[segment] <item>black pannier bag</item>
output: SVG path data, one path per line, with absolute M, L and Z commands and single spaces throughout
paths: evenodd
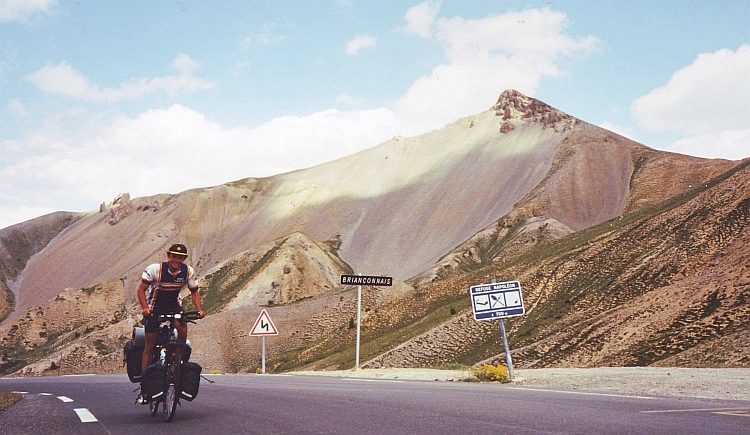
M 142 359 L 144 348 L 143 346 L 137 346 L 133 340 L 129 340 L 124 347 L 124 356 L 127 369 L 127 373 L 129 378 L 132 383 L 140 382 L 142 373 Z
M 143 375 L 141 381 L 141 394 L 147 401 L 158 400 L 164 393 L 164 382 L 166 371 L 165 366 L 159 363 L 153 363 L 146 368 L 143 372 Z
M 200 365 L 194 362 L 188 362 L 183 365 L 181 372 L 181 389 L 180 398 L 191 401 L 196 397 L 198 393 L 202 368 Z

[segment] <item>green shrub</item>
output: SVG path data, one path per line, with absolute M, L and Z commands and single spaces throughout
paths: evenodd
M 484 381 L 507 383 L 511 382 L 509 375 L 508 368 L 504 366 L 500 365 L 495 366 L 490 364 L 483 364 L 478 367 L 472 367 L 468 370 L 480 381 Z

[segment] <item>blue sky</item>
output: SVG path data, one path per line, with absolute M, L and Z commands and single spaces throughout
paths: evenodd
M 583 120 L 620 133 L 653 148 L 702 157 L 740 159 L 750 155 L 750 1 L 356 1 L 132 1 L 0 0 L 0 228 L 56 210 L 90 211 L 124 191 L 135 197 L 215 185 L 243 178 L 269 176 L 326 162 L 376 145 L 396 135 L 413 137 L 490 108 L 504 89 L 514 88 Z

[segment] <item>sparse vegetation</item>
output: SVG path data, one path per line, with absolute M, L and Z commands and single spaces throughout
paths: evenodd
M 477 379 L 502 382 L 502 342 L 496 324 L 471 320 L 468 286 L 495 280 L 521 280 L 527 315 L 505 321 L 511 348 L 522 367 L 541 367 L 564 363 L 580 364 L 641 365 L 672 363 L 682 352 L 704 348 L 714 340 L 746 332 L 750 319 L 750 291 L 741 254 L 731 257 L 731 249 L 746 243 L 750 217 L 750 203 L 746 191 L 748 177 L 730 187 L 720 185 L 750 165 L 750 158 L 712 180 L 683 189 L 676 195 L 657 203 L 638 196 L 624 198 L 626 214 L 557 239 L 561 233 L 546 232 L 556 224 L 542 220 L 543 205 L 528 203 L 481 234 L 466 252 L 459 252 L 434 280 L 406 293 L 380 294 L 364 307 L 360 361 L 376 361 L 392 355 L 411 364 L 436 367 L 468 367 L 480 360 L 493 362 L 470 370 Z M 334 298 L 311 306 L 329 318 L 310 326 L 320 318 L 304 312 L 313 296 L 300 296 L 291 304 L 262 296 L 266 306 L 285 316 L 291 311 L 297 316 L 292 337 L 282 335 L 268 362 L 269 373 L 296 369 L 351 368 L 354 360 L 355 320 L 352 316 L 351 299 L 339 298 L 340 288 Z M 92 346 L 102 358 L 115 348 L 110 340 L 92 339 L 91 334 L 127 318 L 125 309 L 100 323 L 86 319 L 73 307 L 73 297 L 56 296 L 54 300 L 68 318 L 81 317 L 70 323 L 40 323 L 53 311 L 49 307 L 24 313 L 12 326 L 4 325 L 0 349 L 6 355 L 2 370 L 15 370 L 40 360 L 75 340 L 81 354 L 91 354 Z M 203 307 L 209 314 L 224 316 L 223 309 L 264 268 L 276 261 L 276 247 L 262 253 L 234 258 L 204 277 Z M 251 372 L 259 370 L 242 338 L 246 333 L 242 325 L 221 336 L 222 360 L 214 366 L 230 372 Z M 652 164 L 649 153 L 634 156 L 630 188 L 635 189 Z M 80 290 L 74 298 L 101 297 L 107 286 L 99 285 Z M 735 276 L 712 274 L 726 263 L 737 265 Z M 332 239 L 326 246 L 335 254 L 341 241 Z M 296 266 L 283 269 L 286 279 L 295 276 Z M 264 184 L 249 180 L 234 183 L 248 187 Z M 747 352 L 733 361 L 750 364 Z M 274 275 L 267 280 L 274 290 L 279 282 Z M 531 216 L 538 227 L 523 226 Z M 720 365 L 724 360 L 714 355 L 710 361 Z M 323 291 L 332 291 L 335 286 L 329 281 Z M 460 334 L 468 328 L 477 335 Z M 649 206 L 636 206 L 641 199 Z
M 278 246 L 275 246 L 266 252 L 260 259 L 254 260 L 250 266 L 242 268 L 235 264 L 228 264 L 222 267 L 205 277 L 206 287 L 202 292 L 202 307 L 206 313 L 211 314 L 218 312 L 228 304 L 242 289 L 253 276 L 274 258 L 278 250 Z M 190 298 L 186 298 L 183 302 L 183 307 L 187 309 L 191 305 Z M 242 272 L 237 272 L 238 268 Z
M 99 353 L 100 355 L 104 355 L 110 352 L 108 348 L 101 339 L 95 339 L 93 343 L 94 347 Z
M 0 411 L 1 411 L 9 407 L 23 398 L 22 394 L 15 392 L 4 391 L 6 392 L 0 392 Z

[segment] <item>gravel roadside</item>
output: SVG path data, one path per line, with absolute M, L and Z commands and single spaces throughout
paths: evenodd
M 567 368 L 523 369 L 514 371 L 514 385 L 552 389 L 575 390 L 619 394 L 661 396 L 696 397 L 716 399 L 750 401 L 750 368 L 665 368 L 643 367 L 603 367 L 601 368 Z M 295 375 L 332 376 L 377 379 L 399 379 L 441 381 L 461 381 L 471 377 L 469 371 L 403 368 L 388 368 L 333 371 L 305 371 L 289 373 Z

